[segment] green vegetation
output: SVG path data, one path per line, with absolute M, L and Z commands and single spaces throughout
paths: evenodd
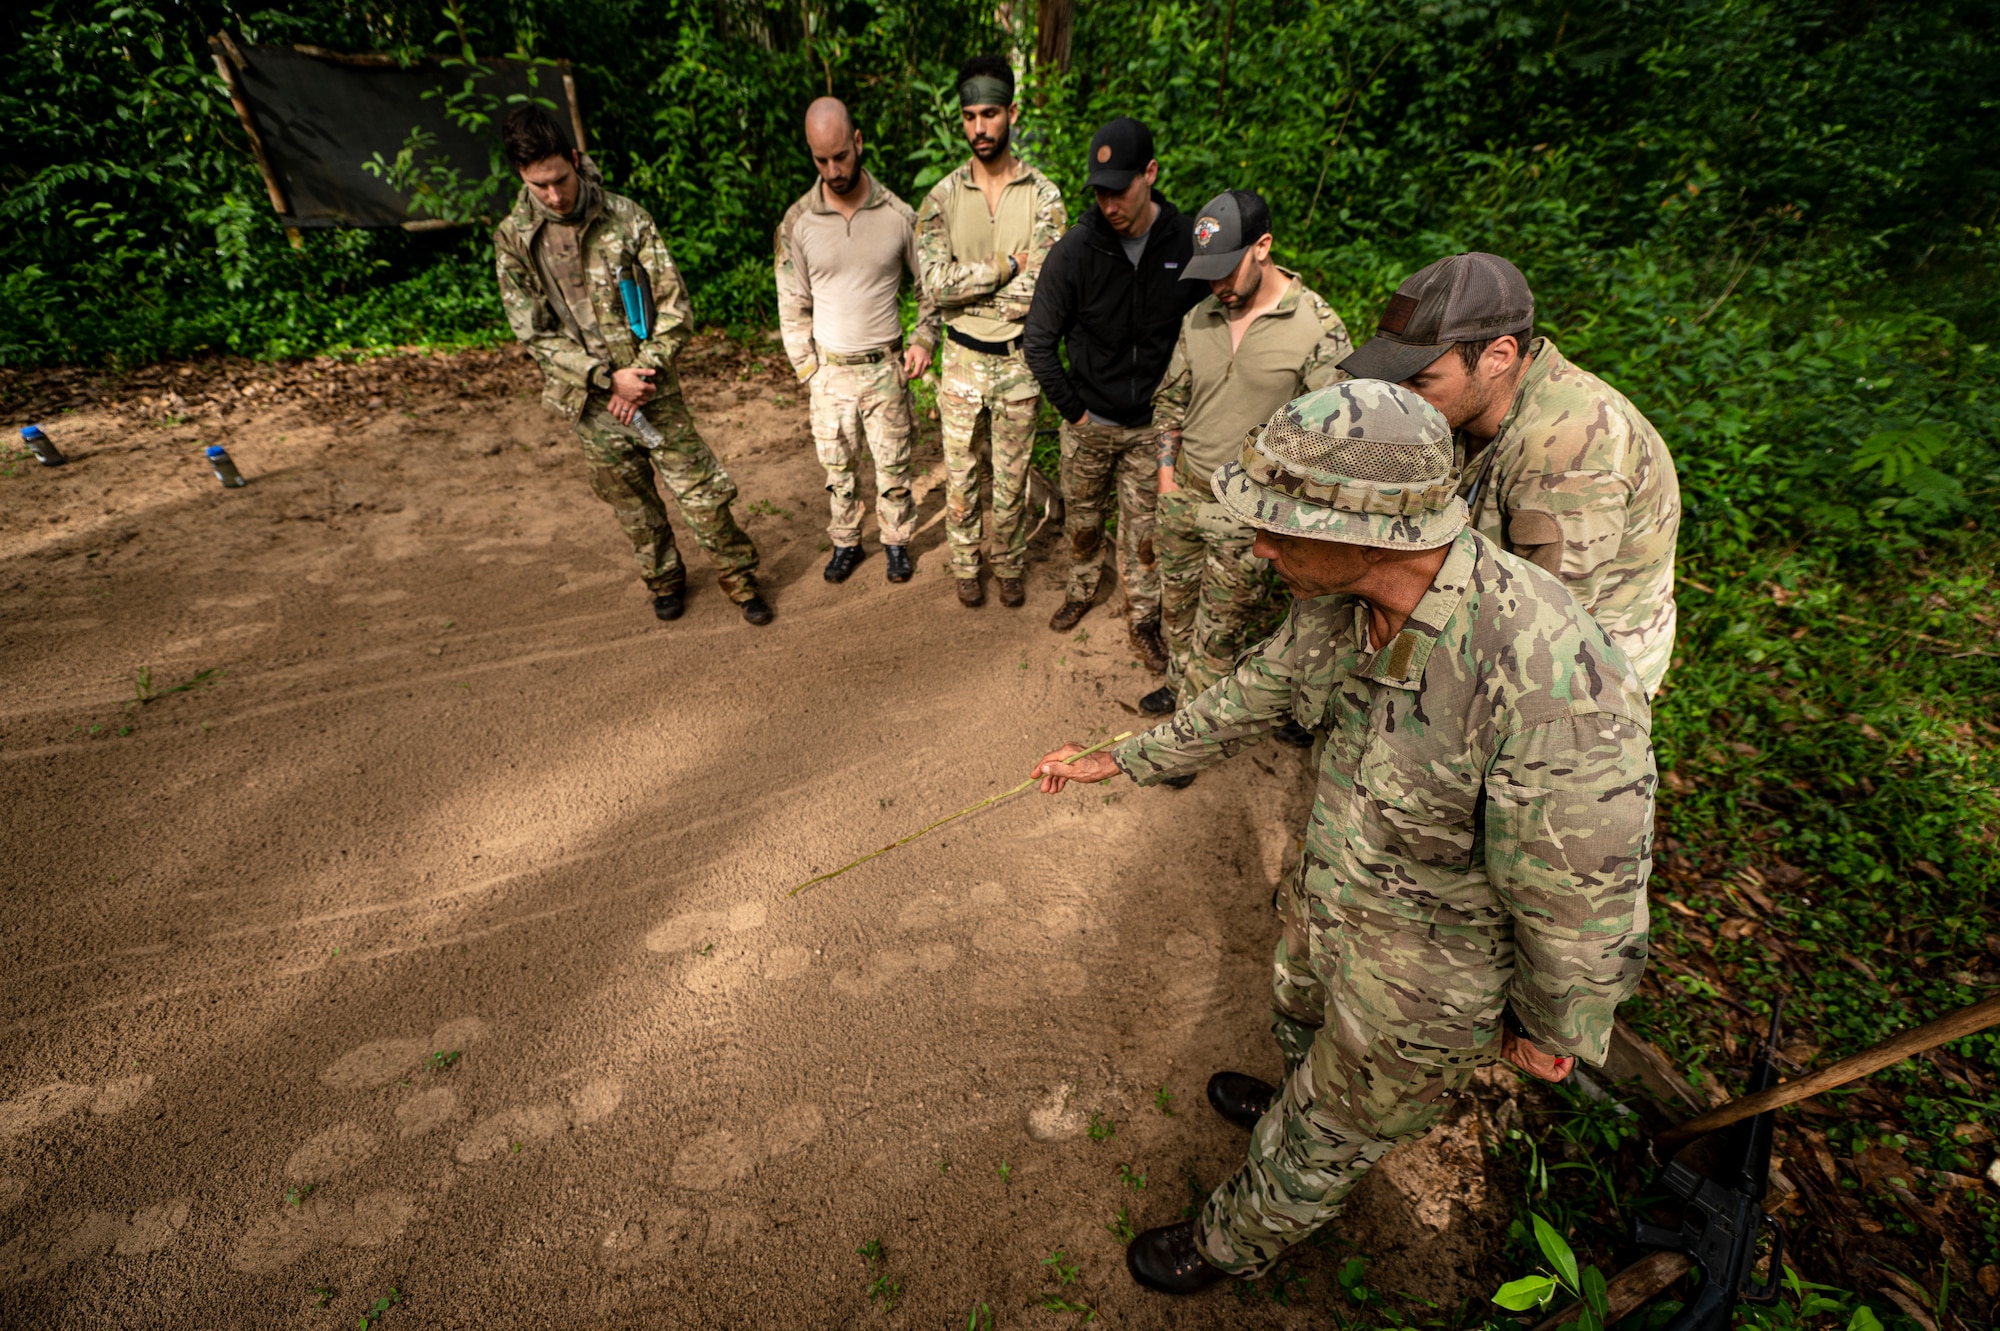
M 402 1302 L 404 1297 L 397 1288 L 392 1286 L 386 1295 L 377 1298 L 369 1308 L 359 1316 L 359 1331 L 366 1331 L 378 1321 L 389 1308 Z
M 448 1051 L 435 1051 L 426 1058 L 426 1068 L 433 1072 L 438 1072 L 448 1069 L 462 1058 L 462 1051 L 456 1050 Z
M 854 1251 L 866 1261 L 871 1279 L 865 1291 L 873 1304 L 878 1304 L 884 1313 L 891 1311 L 903 1295 L 903 1286 L 889 1277 L 885 1270 L 886 1254 L 878 1237 L 868 1240 Z
M 1101 1143 L 1110 1139 L 1116 1135 L 1117 1123 L 1100 1112 L 1094 1112 L 1085 1133 L 1091 1141 Z

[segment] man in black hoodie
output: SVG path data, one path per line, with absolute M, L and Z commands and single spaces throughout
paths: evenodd
M 1071 566 L 1064 602 L 1049 623 L 1058 632 L 1074 628 L 1091 606 L 1102 578 L 1107 500 L 1115 482 L 1118 494 L 1118 561 L 1133 644 L 1154 671 L 1164 671 L 1167 662 L 1159 631 L 1159 585 L 1152 540 L 1158 464 L 1151 450 L 1152 396 L 1171 359 L 1181 319 L 1200 298 L 1202 284 L 1179 281 L 1193 247 L 1190 222 L 1153 187 L 1159 173 L 1150 130 L 1134 119 L 1118 118 L 1101 127 L 1091 142 L 1088 179 L 1097 204 L 1055 244 L 1042 269 L 1024 332 L 1025 357 L 1048 400 L 1061 416 L 1061 468 Z M 1066 343 L 1067 369 L 1057 348 Z

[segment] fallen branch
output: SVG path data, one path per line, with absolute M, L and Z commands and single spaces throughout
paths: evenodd
M 1654 1296 L 1692 1268 L 1694 1260 L 1685 1253 L 1664 1250 L 1651 1253 L 1618 1273 L 1607 1282 L 1605 1292 L 1607 1304 L 1603 1325 L 1608 1327 L 1641 1307 Z M 1536 1325 L 1532 1331 L 1553 1331 L 1575 1320 L 1583 1310 L 1583 1303 L 1569 1305 Z
M 841 875 L 862 864 L 911 842 L 949 822 L 980 810 L 1024 792 L 1042 779 L 1036 774 L 1015 787 L 941 818 L 917 831 L 828 873 L 811 878 L 790 891 L 787 897 L 795 897 L 806 888 Z M 1130 738 L 1132 732 L 1128 731 L 1109 738 L 1082 750 L 1065 761 L 1073 761 Z

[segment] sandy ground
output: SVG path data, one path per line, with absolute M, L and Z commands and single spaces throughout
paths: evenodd
M 0 928 L 0 1325 L 47 1327 L 346 1327 L 395 1288 L 383 1327 L 958 1327 L 984 1302 L 999 1326 L 1077 1326 L 1045 1297 L 1094 1306 L 1107 1327 L 1318 1326 L 1341 1301 L 1335 1272 L 1359 1251 L 1369 1284 L 1450 1305 L 1488 1290 L 1504 1207 L 1479 1151 L 1505 1078 L 1366 1182 L 1328 1244 L 1302 1253 L 1282 1307 L 1263 1288 L 1172 1302 L 1131 1284 L 1110 1223 L 1163 1224 L 1240 1160 L 1244 1139 L 1201 1101 L 1211 1069 L 1276 1070 L 1265 1026 L 1271 892 L 1307 808 L 1303 757 L 1265 747 L 1179 791 L 1117 785 L 1012 801 L 791 900 L 793 884 L 1020 779 L 1046 746 L 1135 726 L 1130 704 L 1156 682 L 1133 662 L 1113 603 L 1059 638 L 1045 624 L 1062 591 L 1051 532 L 1038 537 L 1027 609 L 957 606 L 935 526 L 919 540 L 916 580 L 891 587 L 876 553 L 845 587 L 822 582 L 824 499 L 796 386 L 774 366 L 708 341 L 688 353 L 689 402 L 740 485 L 777 623 L 745 626 L 694 551 L 688 616 L 661 626 L 566 431 L 540 411 L 533 372 L 514 352 L 265 368 L 218 362 L 131 375 L 0 378 L 11 420 L 42 419 L 73 461 L 53 471 L 16 458 L 0 478 L 0 789 L 7 815 Z M 197 458 L 207 442 L 227 444 L 252 484 L 224 492 Z M 856 1248 L 873 1239 L 901 1298 L 884 1313 Z M 1080 1273 L 1066 1286 L 1043 1259 L 1060 1249 Z

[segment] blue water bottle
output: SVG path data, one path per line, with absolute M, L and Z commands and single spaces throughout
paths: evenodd
M 29 425 L 21 428 L 20 432 L 24 445 L 31 450 L 42 466 L 52 467 L 64 465 L 66 458 L 38 425 Z
M 239 488 L 248 483 L 239 471 L 223 446 L 218 445 L 207 446 L 205 451 L 207 460 L 221 484 L 226 488 Z

